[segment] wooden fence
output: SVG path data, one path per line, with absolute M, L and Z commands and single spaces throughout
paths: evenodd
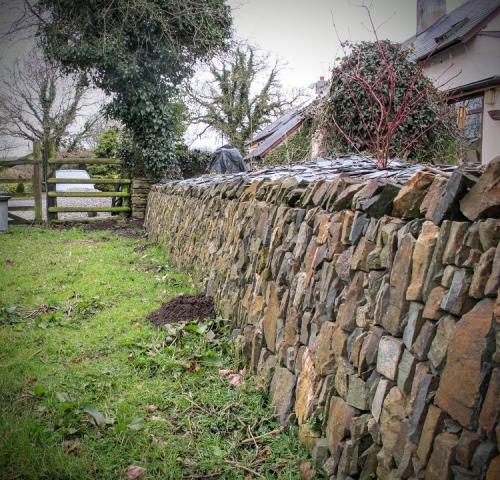
M 40 142 L 34 142 L 33 149 L 33 158 L 24 158 L 2 161 L 0 165 L 10 167 L 20 165 L 33 165 L 33 177 L 28 179 L 14 178 L 6 178 L 0 179 L 0 184 L 17 183 L 33 183 L 33 197 L 29 200 L 34 200 L 33 205 L 23 206 L 15 206 L 9 205 L 8 210 L 9 219 L 13 223 L 33 223 L 33 220 L 28 220 L 14 213 L 21 211 L 34 211 L 34 222 L 41 222 L 43 218 L 42 211 L 42 190 L 46 191 L 46 217 L 48 222 L 69 221 L 58 219 L 58 214 L 69 212 L 95 213 L 99 212 L 118 213 L 122 215 L 128 215 L 131 211 L 130 199 L 131 195 L 131 178 L 103 178 L 99 177 L 83 178 L 56 178 L 56 171 L 58 166 L 67 165 L 120 165 L 120 161 L 112 158 L 81 157 L 83 158 L 57 158 L 55 144 L 49 141 L 43 153 L 47 161 L 42 161 L 42 151 Z M 122 199 L 121 206 L 99 207 L 90 207 L 83 204 L 69 207 L 57 205 L 57 199 L 65 197 L 88 198 L 100 198 L 105 197 Z M 119 187 L 116 191 L 109 192 L 93 191 L 57 191 L 57 185 L 64 184 L 100 184 L 115 185 Z M 46 181 L 44 185 L 42 172 L 44 162 L 47 166 Z
M 28 198 L 23 197 L 23 200 L 33 200 L 33 205 L 19 206 L 8 205 L 8 216 L 11 223 L 23 224 L 36 222 L 38 223 L 42 221 L 42 199 L 41 176 L 41 147 L 39 142 L 35 142 L 33 146 L 33 158 L 23 158 L 1 161 L 0 166 L 7 167 L 12 167 L 22 165 L 33 165 L 33 172 L 31 178 L 0 178 L 0 184 L 32 184 L 33 196 Z M 27 220 L 13 212 L 34 211 L 34 220 Z M 12 197 L 15 199 L 15 195 Z
M 57 158 L 55 154 L 55 148 L 50 144 L 49 149 L 47 188 L 47 220 L 50 222 L 58 222 L 58 213 L 75 212 L 91 212 L 95 213 L 100 212 L 119 213 L 127 216 L 131 212 L 130 203 L 130 190 L 131 178 L 102 178 L 98 177 L 66 179 L 62 178 L 56 178 L 55 173 L 58 165 L 120 165 L 120 160 L 109 158 L 84 157 L 80 158 Z M 57 206 L 57 198 L 62 198 L 65 197 L 94 198 L 108 197 L 122 198 L 122 206 L 100 207 L 91 207 L 83 205 L 68 207 L 63 207 Z M 59 192 L 55 189 L 57 184 L 108 184 L 117 185 L 121 187 L 120 191 L 104 192 L 97 191 L 73 192 Z

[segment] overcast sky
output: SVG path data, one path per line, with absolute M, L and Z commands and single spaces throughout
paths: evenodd
M 340 52 L 336 29 L 341 40 L 374 40 L 369 25 L 369 19 L 364 9 L 359 5 L 370 5 L 375 25 L 380 27 L 378 31 L 380 37 L 400 42 L 415 34 L 416 22 L 416 0 L 323 0 L 228 0 L 233 10 L 234 28 L 237 35 L 243 39 L 259 45 L 262 49 L 276 54 L 289 65 L 283 80 L 290 87 L 304 87 L 319 79 L 321 75 L 327 77 L 334 60 Z M 449 12 L 466 1 L 465 0 L 447 0 L 447 8 Z
M 398 41 L 404 40 L 415 33 L 416 21 L 416 0 L 242 0 L 228 0 L 233 12 L 233 26 L 237 38 L 249 41 L 283 61 L 286 65 L 282 75 L 283 84 L 288 88 L 305 88 L 323 76 L 327 77 L 336 57 L 341 53 L 338 37 L 342 40 L 373 40 L 367 13 L 360 5 L 369 5 L 380 37 Z M 14 45 L 0 45 L 0 76 L 5 73 L 5 66 L 10 66 L 15 59 L 23 56 L 27 49 L 25 41 Z M 203 147 L 215 147 L 223 141 L 211 136 L 202 141 L 196 141 L 192 146 Z M 15 15 L 7 10 L 0 11 L 0 23 L 8 23 Z M 447 0 L 447 10 L 451 10 L 462 4 L 466 0 Z M 7 0 L 11 6 L 19 5 L 23 0 Z M 190 141 L 194 138 L 191 130 Z

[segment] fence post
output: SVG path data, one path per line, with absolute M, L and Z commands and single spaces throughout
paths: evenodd
M 42 199 L 41 176 L 40 166 L 41 158 L 41 148 L 40 141 L 33 141 L 33 156 L 34 160 L 33 171 L 33 190 L 35 210 L 34 213 L 34 218 L 36 223 L 42 222 Z
M 129 184 L 122 184 L 121 189 L 121 191 L 128 194 L 128 196 L 125 196 L 121 198 L 122 201 L 121 206 L 124 207 L 130 207 L 130 188 Z M 126 216 L 124 217 L 130 216 L 130 212 L 122 212 L 122 216 Z
M 50 163 L 50 160 L 55 159 L 57 154 L 56 149 L 55 143 L 53 139 L 49 139 L 45 144 L 44 152 L 46 156 L 47 174 L 47 180 L 52 177 L 55 177 L 55 171 L 58 165 Z M 49 192 L 56 191 L 56 184 L 47 182 L 46 185 L 46 195 L 47 221 L 57 220 L 58 216 L 57 212 L 50 212 L 48 208 L 57 206 L 57 198 L 49 196 Z

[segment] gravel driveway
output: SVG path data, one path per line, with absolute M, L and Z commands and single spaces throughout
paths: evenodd
M 57 206 L 62 207 L 111 207 L 112 201 L 111 197 L 86 198 L 74 197 L 57 197 Z M 70 213 L 58 213 L 58 218 L 63 220 L 68 219 L 81 219 L 88 218 L 88 213 L 72 212 Z M 9 206 L 29 206 L 34 205 L 33 199 L 17 200 L 10 199 L 9 202 Z M 22 211 L 13 213 L 28 220 L 34 220 L 34 211 Z M 46 199 L 43 193 L 42 204 L 43 202 L 43 218 L 46 219 Z M 99 217 L 109 217 L 111 214 L 107 212 L 100 212 L 96 214 Z M 87 192 L 90 190 L 84 190 Z

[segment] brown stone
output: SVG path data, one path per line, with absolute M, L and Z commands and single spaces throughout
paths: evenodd
M 445 432 L 438 435 L 435 439 L 433 449 L 426 471 L 425 480 L 451 480 L 451 466 L 454 462 L 455 452 L 458 441 L 456 436 L 447 432 Z
M 419 333 L 421 328 L 425 321 L 422 317 L 423 307 L 420 303 L 414 302 L 410 303 L 405 330 L 404 329 L 403 336 L 403 341 L 406 347 L 406 348 L 410 350 Z
M 336 364 L 337 368 L 335 375 L 334 382 L 335 389 L 338 395 L 345 400 L 347 399 L 349 384 L 349 376 L 354 374 L 355 371 L 351 364 L 342 358 L 340 358 Z
M 498 455 L 490 462 L 486 475 L 486 480 L 498 480 L 500 477 L 500 455 Z
M 365 381 L 364 381 L 356 375 L 350 375 L 348 383 L 348 392 L 346 401 L 350 405 L 360 410 L 368 410 L 368 391 L 367 386 Z
M 443 313 L 440 306 L 443 299 L 447 292 L 443 287 L 439 286 L 431 290 L 426 302 L 425 307 L 421 316 L 426 319 L 437 320 L 441 317 Z
M 492 328 L 494 302 L 489 299 L 485 299 L 480 302 L 459 321 L 448 347 L 447 361 L 435 399 L 437 405 L 465 427 L 469 427 L 473 425 L 477 415 L 478 404 L 480 400 L 480 388 L 482 380 L 482 365 L 483 357 L 488 347 L 488 342 L 487 338 Z
M 343 210 L 349 208 L 351 205 L 354 195 L 365 186 L 361 183 L 358 183 L 350 185 L 341 192 L 337 197 L 335 201 L 332 206 L 332 209 L 336 211 L 339 210 Z
M 435 226 L 432 222 L 426 221 L 423 225 L 422 230 L 414 246 L 411 272 L 411 281 L 406 293 L 406 299 L 410 301 L 422 300 L 422 292 L 427 273 L 432 257 L 434 248 L 440 231 L 439 227 Z
M 342 398 L 333 396 L 330 401 L 328 416 L 326 427 L 326 433 L 328 442 L 328 446 L 331 452 L 334 453 L 342 440 L 349 435 L 349 429 L 351 420 L 355 413 L 355 409 L 347 404 Z
M 495 255 L 493 261 L 490 278 L 488 280 L 485 287 L 485 295 L 490 296 L 495 296 L 500 287 L 500 243 L 496 249 Z
M 443 298 L 439 307 L 444 311 L 450 312 L 455 315 L 459 315 L 468 309 L 468 296 L 471 280 L 470 274 L 464 269 L 459 269 L 454 272 L 450 287 L 447 293 Z
M 421 204 L 428 191 L 429 187 L 433 182 L 436 176 L 426 171 L 418 171 L 407 181 L 393 201 L 393 208 L 392 215 L 407 219 L 419 217 L 421 215 L 420 210 Z
M 396 336 L 401 336 L 402 324 L 408 308 L 408 303 L 406 299 L 406 291 L 411 275 L 411 263 L 413 248 L 415 241 L 411 234 L 406 234 L 403 239 L 395 257 L 390 276 L 390 285 L 388 307 L 382 319 L 382 324 L 387 331 Z
M 482 254 L 478 263 L 474 267 L 474 272 L 470 287 L 469 295 L 474 298 L 479 299 L 483 298 L 486 285 L 491 275 L 493 262 L 496 250 L 494 247 L 492 247 Z
M 369 271 L 367 260 L 368 260 L 368 256 L 375 248 L 375 244 L 363 237 L 360 241 L 356 248 L 352 257 L 351 264 L 351 270 L 361 270 L 366 272 L 370 272 Z
M 480 435 L 476 432 L 469 431 L 464 429 L 461 434 L 457 447 L 456 452 L 456 459 L 459 464 L 466 468 L 470 468 L 470 464 L 474 452 L 480 443 L 481 439 Z
M 334 372 L 335 364 L 335 353 L 332 346 L 333 337 L 337 330 L 340 330 L 336 324 L 332 322 L 324 322 L 321 326 L 321 328 L 312 352 L 314 362 L 319 373 L 324 375 Z
M 356 309 L 365 302 L 364 285 L 365 279 L 365 275 L 363 272 L 357 271 L 347 289 L 345 302 L 340 306 L 337 318 L 337 322 L 341 328 L 349 332 L 353 331 L 356 326 Z
M 444 417 L 442 411 L 437 407 L 431 404 L 428 409 L 426 418 L 423 425 L 417 450 L 417 454 L 420 460 L 425 464 L 427 463 L 431 451 L 435 436 L 439 433 L 442 427 Z
M 397 370 L 403 347 L 402 341 L 389 336 L 385 336 L 380 339 L 379 345 L 376 370 L 380 373 L 391 380 L 395 380 L 397 375 Z
M 460 208 L 462 212 L 468 219 L 473 221 L 481 217 L 491 216 L 496 217 L 500 216 L 500 183 L 498 180 L 500 177 L 500 156 L 497 156 L 488 163 L 485 171 L 476 183 L 463 198 L 460 202 Z
M 490 218 L 483 221 L 478 222 L 478 229 L 479 237 L 481 245 L 483 251 L 485 251 L 492 247 L 496 247 L 500 241 L 500 219 L 494 219 Z
M 384 463 L 389 464 L 392 456 L 398 445 L 399 435 L 400 434 L 401 422 L 405 417 L 405 411 L 406 401 L 404 396 L 398 387 L 392 387 L 384 401 L 382 412 L 380 419 L 380 433 L 382 438 L 382 442 L 384 455 Z
M 383 333 L 383 329 L 379 327 L 372 327 L 366 336 L 364 337 L 362 346 L 359 357 L 359 374 L 367 367 L 375 364 L 376 362 L 379 341 Z
M 448 241 L 444 250 L 443 255 L 442 262 L 446 265 L 455 263 L 455 257 L 459 249 L 463 243 L 468 229 L 471 223 L 465 222 L 451 222 L 450 232 L 448 237 Z
M 431 261 L 429 265 L 422 293 L 423 298 L 427 298 L 433 288 L 440 284 L 440 276 L 442 275 L 443 265 L 442 259 L 444 251 L 448 242 L 449 233 L 451 228 L 451 222 L 447 220 L 442 223 L 440 228 L 440 232 L 436 243 Z
M 449 315 L 447 315 L 440 319 L 437 326 L 436 334 L 432 342 L 428 356 L 429 359 L 434 368 L 439 369 L 443 364 L 446 357 L 449 342 L 453 335 L 456 326 L 456 322 L 455 318 Z
M 347 353 L 347 347 L 348 337 L 349 337 L 348 333 L 341 329 L 337 327 L 333 334 L 332 339 L 331 345 L 332 351 L 336 357 L 346 357 Z
M 431 346 L 435 333 L 436 327 L 434 323 L 427 320 L 423 325 L 413 345 L 411 350 L 415 356 L 418 360 L 422 361 L 427 359 L 427 355 Z
M 267 348 L 275 353 L 277 327 L 276 329 L 276 323 L 279 312 L 279 301 L 277 293 L 277 285 L 272 281 L 268 286 L 269 296 L 266 307 L 263 320 L 263 330 Z
M 420 214 L 426 215 L 428 210 L 434 206 L 439 198 L 446 185 L 447 181 L 445 177 L 439 175 L 434 177 L 433 181 L 428 190 L 420 205 Z
M 480 426 L 489 434 L 492 434 L 499 419 L 500 415 L 500 368 L 496 368 L 492 370 L 487 392 L 482 407 L 479 419 Z
M 296 380 L 296 376 L 291 372 L 285 368 L 281 367 L 276 367 L 271 384 L 270 389 L 271 406 L 272 406 L 278 415 L 279 420 L 282 425 L 287 425 L 289 414 L 292 407 L 293 396 Z
M 397 384 L 401 391 L 406 394 L 410 392 L 415 369 L 416 363 L 415 357 L 411 354 L 409 350 L 404 349 L 399 366 L 398 371 Z
M 295 413 L 297 421 L 300 425 L 307 421 L 312 413 L 317 401 L 316 394 L 320 378 L 315 369 L 312 357 L 307 347 L 302 355 L 301 370 L 297 381 L 295 407 Z

